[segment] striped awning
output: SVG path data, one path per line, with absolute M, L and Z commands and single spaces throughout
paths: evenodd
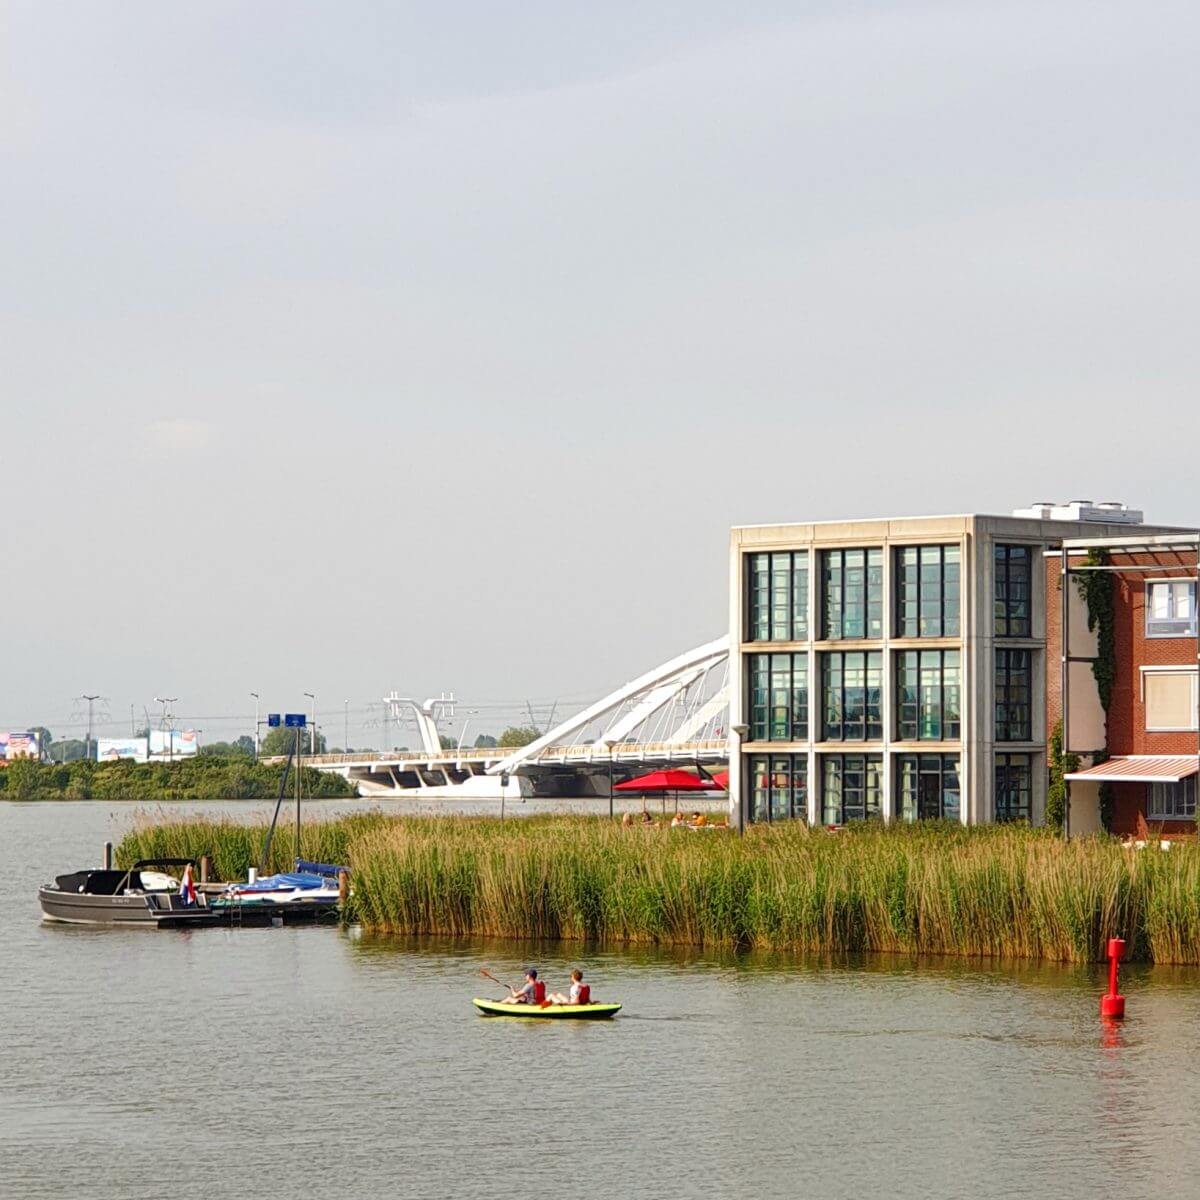
M 1200 771 L 1200 759 L 1197 755 L 1179 756 L 1126 756 L 1114 757 L 1102 763 L 1073 772 L 1063 777 L 1069 781 L 1174 783 L 1195 775 Z

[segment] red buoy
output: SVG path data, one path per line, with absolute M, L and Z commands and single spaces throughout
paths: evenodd
M 1107 942 L 1107 955 L 1109 959 L 1109 976 L 1107 993 L 1101 997 L 1100 1009 L 1102 1017 L 1121 1019 L 1125 1016 L 1125 998 L 1118 993 L 1118 964 L 1124 953 L 1125 943 L 1123 939 L 1113 938 Z

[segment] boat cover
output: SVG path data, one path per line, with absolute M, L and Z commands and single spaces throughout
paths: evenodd
M 349 869 L 338 865 L 313 862 L 297 859 L 295 866 L 297 872 L 314 874 L 332 878 L 336 878 L 341 871 Z
M 303 872 L 288 872 L 260 878 L 253 884 L 233 884 L 230 889 L 243 894 L 283 891 L 318 889 L 327 885 L 326 879 L 319 875 Z

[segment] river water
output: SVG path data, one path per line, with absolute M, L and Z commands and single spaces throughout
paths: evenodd
M 1130 1019 L 1114 1032 L 1098 1020 L 1099 972 L 1050 966 L 986 967 L 930 961 L 807 962 L 781 957 L 630 952 L 589 954 L 582 963 L 598 996 L 627 1006 L 613 1023 L 540 1023 L 478 1019 L 468 999 L 492 993 L 478 968 L 512 979 L 531 958 L 558 984 L 580 953 L 566 948 L 375 939 L 334 928 L 166 931 L 98 930 L 42 924 L 35 887 L 57 873 L 97 863 L 104 838 L 118 838 L 135 817 L 132 807 L 95 803 L 0 804 L 0 1197 L 294 1197 L 322 1191 L 350 1197 L 765 1197 L 1157 1197 L 1200 1192 L 1200 1074 L 1191 1063 L 1200 1027 L 1200 974 L 1134 967 L 1125 973 Z M 264 805 L 173 805 L 171 810 L 261 812 Z M 345 801 L 308 807 L 345 812 Z

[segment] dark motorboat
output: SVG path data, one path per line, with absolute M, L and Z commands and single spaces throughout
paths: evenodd
M 191 859 L 153 859 L 139 861 L 126 871 L 111 869 L 92 869 L 57 876 L 54 884 L 46 884 L 39 888 L 38 897 L 45 919 L 70 923 L 177 927 L 216 924 L 220 919 L 200 893 L 192 901 L 179 894 L 179 882 L 161 869 L 195 867 Z

